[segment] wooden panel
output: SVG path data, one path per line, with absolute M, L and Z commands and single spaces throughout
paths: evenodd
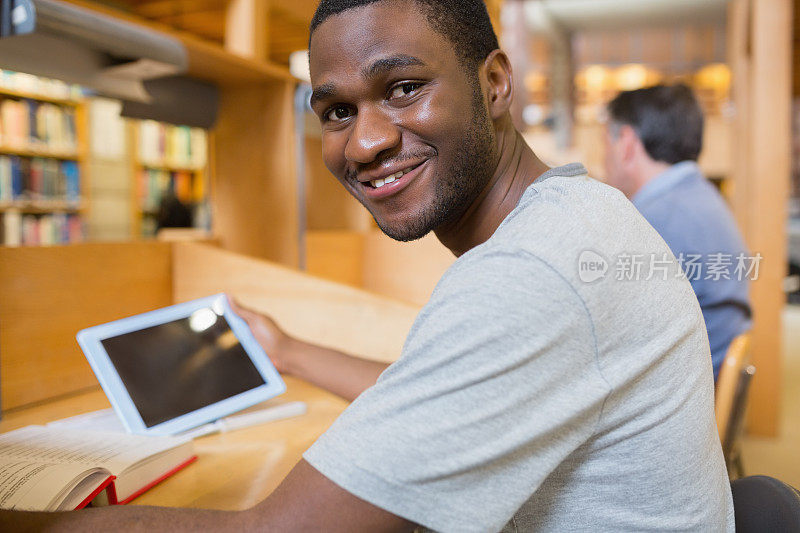
M 715 177 L 728 177 L 732 171 L 732 134 L 733 124 L 729 118 L 717 115 L 706 116 L 703 135 L 703 148 L 699 160 L 699 164 L 706 176 Z
M 268 0 L 231 0 L 226 10 L 224 23 L 225 49 L 230 52 L 245 57 L 262 61 L 268 59 Z
M 220 18 L 225 13 L 219 10 L 214 9 L 206 11 L 196 11 L 179 13 L 161 18 L 160 21 L 171 26 L 190 32 L 204 38 L 217 42 L 222 43 L 225 35 L 225 29 L 219 25 Z
M 421 240 L 408 243 L 394 241 L 379 231 L 375 230 L 368 234 L 365 243 L 363 271 L 365 290 L 422 306 L 426 303 L 434 287 L 442 275 L 455 260 L 455 256 L 431 234 Z
M 794 0 L 793 5 L 793 47 L 792 56 L 793 88 L 792 92 L 794 97 L 800 97 L 800 0 Z
M 760 267 L 759 278 L 751 287 L 754 321 L 752 341 L 753 361 L 758 371 L 752 385 L 748 427 L 751 432 L 761 435 L 776 435 L 779 430 L 780 411 L 782 350 L 781 341 L 781 314 L 785 301 L 782 284 L 786 271 L 787 242 L 786 227 L 788 188 L 790 172 L 791 18 L 791 0 L 736 0 L 731 3 L 728 20 L 731 63 L 733 74 L 733 96 L 737 111 L 733 154 L 736 159 L 733 165 L 734 184 L 732 196 L 735 214 L 742 227 L 749 248 L 764 257 Z
M 308 231 L 305 236 L 306 254 L 306 272 L 311 275 L 361 288 L 363 281 L 364 233 L 345 231 Z
M 183 301 L 223 291 L 233 295 L 245 305 L 271 316 L 289 333 L 303 339 L 365 357 L 392 362 L 399 356 L 405 338 L 419 307 L 378 296 L 353 288 L 316 278 L 260 260 L 236 254 L 205 245 L 190 243 L 174 243 L 173 295 L 176 301 Z
M 158 0 L 139 4 L 131 8 L 139 15 L 146 18 L 157 19 L 176 15 L 176 14 L 215 10 L 222 13 L 228 4 L 228 0 Z M 223 22 L 219 18 L 216 23 L 221 27 Z
M 371 227 L 371 215 L 339 182 L 326 167 L 322 159 L 322 147 L 320 137 L 306 138 L 305 146 L 306 166 L 306 226 L 308 230 L 340 230 L 365 231 Z
M 211 193 L 213 230 L 224 248 L 234 251 L 279 262 L 291 266 L 298 265 L 298 226 L 293 117 L 293 84 L 276 82 L 268 84 L 227 88 L 222 92 L 218 124 L 214 131 L 212 188 Z
M 714 54 L 715 36 L 714 28 L 706 26 L 688 28 L 683 31 L 686 45 L 685 56 L 691 64 L 697 64 L 701 65 L 711 63 L 715 60 Z
M 286 12 L 285 5 L 273 4 L 270 11 L 269 22 L 269 47 L 270 51 L 269 60 L 279 64 L 289 64 L 289 54 L 295 51 L 308 49 L 309 27 L 313 13 L 313 9 L 306 17 L 297 17 L 298 13 Z
M 500 39 L 502 31 L 501 16 L 502 6 L 505 0 L 485 0 L 486 7 L 496 34 Z
M 56 247 L 0 248 L 0 382 L 2 410 L 6 410 L 94 386 L 97 382 L 75 340 L 75 335 L 80 329 L 171 304 L 171 258 L 169 244 L 150 242 L 122 244 L 87 244 Z
M 283 80 L 294 83 L 295 78 L 290 74 L 288 68 L 261 61 L 256 61 L 234 55 L 224 51 L 221 47 L 194 39 L 181 34 L 180 38 L 186 47 L 189 58 L 189 67 L 188 74 L 195 78 L 215 83 L 221 87 L 268 82 L 274 80 Z
M 294 0 L 290 1 L 272 0 L 271 10 L 281 12 L 283 16 L 291 18 L 298 21 L 305 21 L 306 25 L 309 25 L 320 0 Z
M 674 61 L 674 48 L 673 44 L 674 38 L 673 29 L 667 28 L 649 28 L 645 31 L 641 32 L 642 38 L 641 60 L 659 65 L 667 65 Z

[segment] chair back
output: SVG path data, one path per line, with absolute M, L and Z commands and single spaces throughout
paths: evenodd
M 727 458 L 737 451 L 735 449 L 739 439 L 743 432 L 744 416 L 747 407 L 748 391 L 756 370 L 753 365 L 748 365 L 741 371 L 730 414 L 725 432 L 721 440 L 723 452 Z
M 749 332 L 738 336 L 731 342 L 724 360 L 717 380 L 715 392 L 715 415 L 721 443 L 725 441 L 733 410 L 743 371 L 749 364 L 751 339 Z
M 735 517 L 735 528 L 738 533 L 787 532 L 795 532 L 800 531 L 800 491 L 772 477 L 759 475 L 746 477 L 732 481 L 731 486 Z

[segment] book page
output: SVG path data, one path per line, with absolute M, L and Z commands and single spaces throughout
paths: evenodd
M 12 458 L 35 462 L 80 464 L 92 467 L 102 467 L 117 475 L 138 462 L 182 444 L 188 440 L 182 438 L 133 435 L 108 432 L 90 432 L 38 426 L 29 426 L 0 436 L 0 458 Z
M 80 480 L 93 473 L 97 473 L 99 469 L 92 469 L 80 464 L 43 464 L 21 459 L 7 458 L 0 458 L 0 509 L 23 510 L 56 510 L 58 506 L 70 493 Z M 108 476 L 107 472 L 97 477 L 93 487 L 88 487 L 82 495 L 85 499 L 98 484 Z M 77 505 L 83 499 L 78 499 Z

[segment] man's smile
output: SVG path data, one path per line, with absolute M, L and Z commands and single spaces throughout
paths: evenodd
M 424 171 L 430 158 L 408 164 L 405 162 L 377 169 L 374 171 L 361 173 L 357 178 L 359 185 L 365 196 L 371 199 L 382 199 L 397 193 L 407 186 Z

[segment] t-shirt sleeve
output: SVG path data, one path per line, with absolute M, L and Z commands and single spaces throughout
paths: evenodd
M 455 263 L 439 283 L 430 300 L 418 316 L 405 343 L 401 357 L 382 374 L 375 385 L 360 395 L 304 455 L 305 460 L 328 478 L 357 497 L 428 528 L 443 531 L 499 531 L 544 480 L 566 458 L 594 433 L 609 388 L 598 368 L 592 322 L 582 300 L 570 284 L 544 262 L 524 252 L 475 250 Z

